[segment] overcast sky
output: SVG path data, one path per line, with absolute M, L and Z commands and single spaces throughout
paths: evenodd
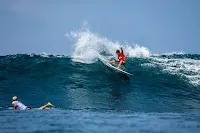
M 85 19 L 89 24 L 91 31 L 97 33 L 111 40 L 122 42 L 135 43 L 148 48 L 154 53 L 178 52 L 183 51 L 186 53 L 200 53 L 200 0 L 0 0 L 0 55 L 20 53 L 39 53 L 43 52 L 57 54 L 71 54 L 72 50 L 72 41 L 65 37 L 65 33 L 81 28 L 81 24 Z

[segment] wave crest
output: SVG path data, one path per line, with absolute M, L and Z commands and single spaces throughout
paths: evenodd
M 115 56 L 115 51 L 121 47 L 123 47 L 125 54 L 128 57 L 149 57 L 151 54 L 147 47 L 140 46 L 136 44 L 124 44 L 120 43 L 117 41 L 112 41 L 108 39 L 105 37 L 103 37 L 96 33 L 91 32 L 88 27 L 86 22 L 84 25 L 80 30 L 74 31 L 71 32 L 66 34 L 66 36 L 74 41 L 74 51 L 72 55 L 73 58 L 84 60 L 92 63 L 97 60 L 99 56 L 103 56 L 107 55 L 111 56 Z

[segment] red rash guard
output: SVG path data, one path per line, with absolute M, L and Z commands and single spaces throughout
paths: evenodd
M 121 61 L 125 62 L 125 57 L 123 53 L 121 52 L 118 56 L 118 60 Z

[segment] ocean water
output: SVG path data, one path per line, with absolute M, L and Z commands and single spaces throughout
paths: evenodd
M 23 55 L 18 55 L 0 56 L 0 104 L 2 107 L 0 110 L 0 132 L 92 132 L 155 132 L 170 133 L 174 132 L 179 133 L 199 133 L 200 129 L 200 113 L 199 71 L 195 70 L 195 62 L 198 69 L 200 55 L 173 55 L 151 56 L 147 58 L 128 58 L 126 69 L 135 76 L 128 77 L 115 72 L 108 68 L 99 61 L 90 64 L 73 61 L 70 57 L 48 55 L 48 57 L 40 55 Z M 23 111 L 16 111 L 6 106 L 11 106 L 11 97 L 17 95 L 20 101 L 30 107 L 37 108 L 49 101 L 55 105 L 55 108 L 43 111 L 40 111 L 36 109 Z M 190 70 L 186 69 L 188 65 L 192 68 Z
M 65 35 L 74 42 L 74 50 L 72 56 L 58 55 L 54 55 L 45 53 L 39 54 L 20 54 L 0 56 L 0 133 L 19 133 L 28 132 L 32 133 L 47 132 L 69 132 L 76 133 L 80 132 L 87 133 L 110 133 L 114 132 L 119 133 L 200 133 L 200 55 L 179 53 L 157 54 L 153 54 L 145 47 L 133 44 L 123 44 L 111 41 L 85 28 L 84 30 L 71 32 Z M 105 66 L 102 62 L 97 59 L 101 56 L 109 59 L 114 58 L 116 49 L 123 47 L 127 58 L 126 71 L 133 73 L 131 78 L 116 72 Z M 29 106 L 34 109 L 21 111 L 12 109 L 11 99 L 16 94 L 20 101 Z M 49 101 L 56 107 L 46 110 L 38 110 L 37 108 L 47 103 Z
M 199 114 L 193 113 L 145 113 L 127 112 L 105 111 L 107 112 L 97 111 L 92 111 L 86 110 L 88 111 L 83 110 L 79 111 L 69 110 L 56 109 L 47 110 L 41 111 L 37 110 L 21 111 L 17 111 L 5 110 L 1 111 L 0 116 L 0 120 L 1 124 L 0 131 L 5 133 L 6 132 L 15 132 L 19 133 L 36 132 L 60 133 L 64 132 L 83 133 L 93 132 L 96 133 L 108 133 L 112 132 L 121 133 L 134 133 L 132 132 L 141 133 L 199 133 L 199 126 L 200 128 L 199 122 L 200 122 L 199 118 Z

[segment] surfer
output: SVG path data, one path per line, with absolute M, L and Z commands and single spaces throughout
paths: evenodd
M 117 62 L 118 64 L 119 62 L 118 67 L 119 68 L 121 68 L 121 66 L 126 64 L 126 58 L 123 51 L 123 49 L 121 46 L 121 53 L 120 50 L 116 50 L 116 54 L 118 55 L 118 60 L 113 60 L 108 63 L 113 64 Z
M 17 95 L 16 97 L 15 95 L 12 99 L 13 102 L 12 103 L 14 107 L 14 109 L 21 110 L 31 109 L 31 107 L 29 107 L 25 106 L 22 102 L 18 101 Z M 47 108 L 48 107 L 52 107 L 53 105 L 49 102 L 45 105 L 40 107 L 39 109 L 42 110 Z

